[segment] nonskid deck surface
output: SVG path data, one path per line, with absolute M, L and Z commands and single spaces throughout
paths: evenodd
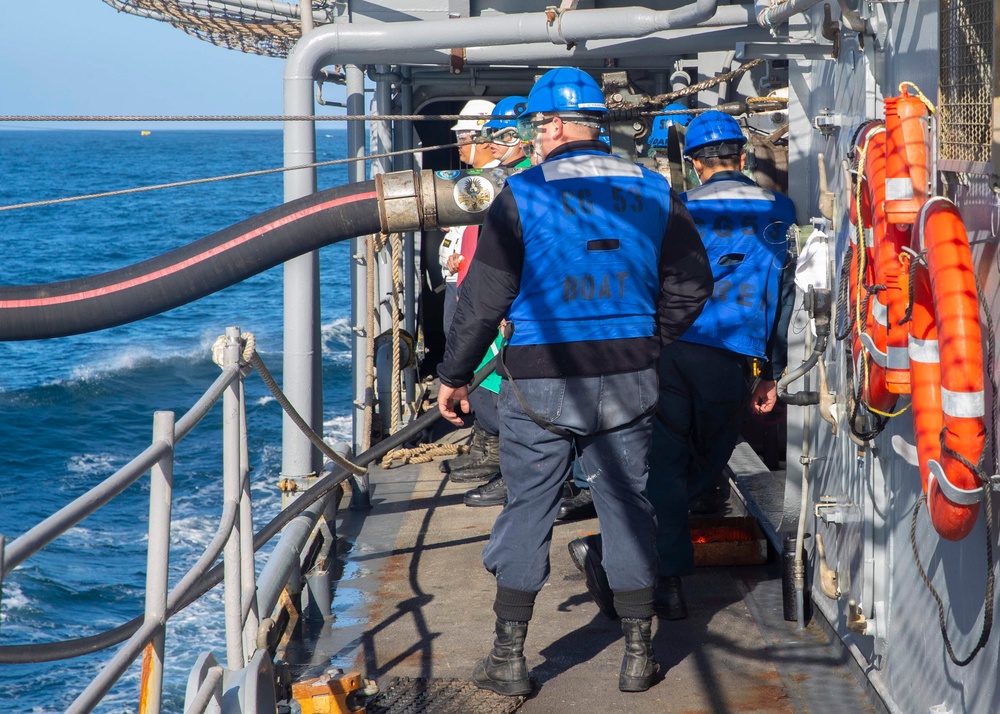
M 566 543 L 599 529 L 597 519 L 556 525 L 553 536 L 550 579 L 538 597 L 525 648 L 535 688 L 519 712 L 756 712 L 779 713 L 876 711 L 850 673 L 845 657 L 827 641 L 818 625 L 801 632 L 783 619 L 780 575 L 775 566 L 700 569 L 683 581 L 691 616 L 686 621 L 654 621 L 654 647 L 663 677 L 648 693 L 622 694 L 616 688 L 623 647 L 619 624 L 601 615 L 587 593 L 584 580 L 567 555 Z M 336 619 L 318 642 L 312 663 L 357 670 L 384 686 L 396 677 L 465 680 L 492 644 L 494 580 L 481 565 L 481 552 L 499 508 L 468 508 L 461 501 L 470 485 L 450 483 L 434 463 L 372 471 L 374 509 L 368 512 L 344 511 L 338 534 L 346 545 L 344 574 L 337 586 L 333 608 Z

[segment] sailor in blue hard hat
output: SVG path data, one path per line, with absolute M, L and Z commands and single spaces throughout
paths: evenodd
M 525 153 L 538 161 L 544 160 L 556 136 L 562 137 L 562 126 L 569 124 L 592 128 L 599 137 L 601 127 L 605 126 L 608 112 L 602 91 L 595 80 L 583 71 L 573 68 L 560 68 L 548 71 L 535 84 L 529 94 L 525 109 L 518 119 L 518 132 L 525 147 Z
M 688 513 L 715 513 L 724 504 L 728 482 L 722 473 L 737 443 L 746 412 L 762 415 L 771 411 L 776 403 L 776 381 L 787 363 L 787 332 L 794 304 L 794 259 L 788 251 L 789 237 L 796 234 L 796 209 L 787 195 L 759 187 L 742 172 L 746 139 L 736 119 L 712 109 L 697 116 L 687 125 L 685 155 L 694 167 L 702 184 L 680 195 L 698 226 L 712 267 L 715 290 L 699 316 L 682 336 L 662 349 L 659 364 L 659 396 L 649 459 L 648 497 L 656 510 L 658 569 L 653 608 L 661 619 L 679 620 L 689 616 L 680 577 L 693 571 L 694 559 Z M 586 573 L 590 590 L 607 599 L 607 588 L 601 586 L 600 562 Z M 760 363 L 760 378 L 754 382 L 750 366 L 751 359 Z M 592 536 L 582 540 L 593 548 Z
M 691 161 L 718 158 L 730 158 L 742 156 L 746 139 L 738 123 L 730 116 L 716 110 L 712 110 L 701 113 L 687 125 L 684 154 Z
M 496 105 L 493 111 L 494 117 L 487 121 L 484 127 L 484 132 L 490 140 L 489 149 L 494 157 L 499 161 L 501 166 L 516 167 L 526 166 L 531 163 L 526 160 L 517 130 L 517 117 L 525 111 L 528 98 L 516 95 L 503 98 Z
M 585 473 L 592 475 L 591 491 L 601 520 L 613 606 L 622 619 L 625 649 L 621 667 L 614 670 L 621 692 L 645 691 L 655 682 L 658 670 L 651 644 L 652 595 L 655 578 L 655 520 L 644 489 L 656 388 L 656 362 L 661 345 L 680 336 L 694 320 L 712 291 L 711 270 L 694 222 L 663 177 L 612 154 L 599 137 L 608 112 L 598 82 L 578 68 L 551 69 L 537 81 L 518 120 L 519 134 L 541 163 L 509 177 L 487 213 L 438 372 L 441 382 L 437 403 L 444 418 L 460 425 L 472 375 L 502 320 L 510 327 L 498 358 L 503 378 L 498 401 L 501 463 L 508 501 L 496 519 L 482 559 L 496 579 L 494 647 L 472 672 L 475 685 L 509 696 L 522 696 L 532 691 L 523 649 L 536 598 L 549 575 L 549 551 L 562 488 L 576 452 Z

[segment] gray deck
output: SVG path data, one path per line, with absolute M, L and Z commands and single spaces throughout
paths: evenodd
M 525 712 L 616 711 L 643 712 L 877 712 L 855 680 L 846 656 L 826 641 L 822 628 L 814 624 L 802 632 L 782 619 L 781 578 L 775 566 L 700 569 L 684 581 L 691 618 L 677 622 L 654 622 L 654 644 L 663 679 L 645 694 L 623 694 L 616 690 L 622 643 L 618 624 L 603 617 L 589 598 L 582 575 L 573 567 L 566 550 L 568 540 L 598 530 L 597 520 L 555 525 L 550 579 L 538 598 L 525 647 L 536 689 L 519 710 Z M 468 485 L 450 483 L 433 463 L 372 472 L 374 508 L 368 512 L 344 511 L 338 534 L 346 545 L 344 574 L 334 599 L 335 621 L 318 643 L 313 662 L 357 670 L 384 685 L 394 677 L 464 679 L 492 644 L 494 580 L 481 566 L 481 553 L 498 508 L 467 508 L 460 500 Z

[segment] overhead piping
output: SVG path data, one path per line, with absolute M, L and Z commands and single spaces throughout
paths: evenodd
M 758 23 L 762 27 L 773 29 L 786 21 L 794 15 L 802 13 L 818 4 L 821 0 L 788 0 L 774 4 L 772 0 L 755 0 L 754 4 Z
M 285 81 L 310 78 L 325 64 L 421 63 L 399 58 L 401 53 L 407 55 L 431 49 L 434 64 L 448 61 L 446 51 L 458 44 L 466 48 L 500 46 L 514 47 L 542 43 L 563 48 L 594 40 L 640 38 L 660 31 L 681 30 L 699 25 L 709 27 L 745 25 L 752 23 L 753 14 L 749 6 L 738 5 L 718 7 L 718 0 L 699 0 L 692 4 L 672 10 L 656 11 L 639 7 L 498 15 L 447 20 L 400 22 L 358 25 L 352 24 L 331 24 L 315 30 L 296 44 L 286 61 Z M 504 63 L 504 55 L 497 55 L 496 61 Z

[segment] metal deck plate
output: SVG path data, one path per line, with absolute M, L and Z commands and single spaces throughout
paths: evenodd
M 376 696 L 368 700 L 366 710 L 368 714 L 422 714 L 426 712 L 436 714 L 508 714 L 517 710 L 524 701 L 524 697 L 507 697 L 476 687 L 470 680 L 394 677 Z

